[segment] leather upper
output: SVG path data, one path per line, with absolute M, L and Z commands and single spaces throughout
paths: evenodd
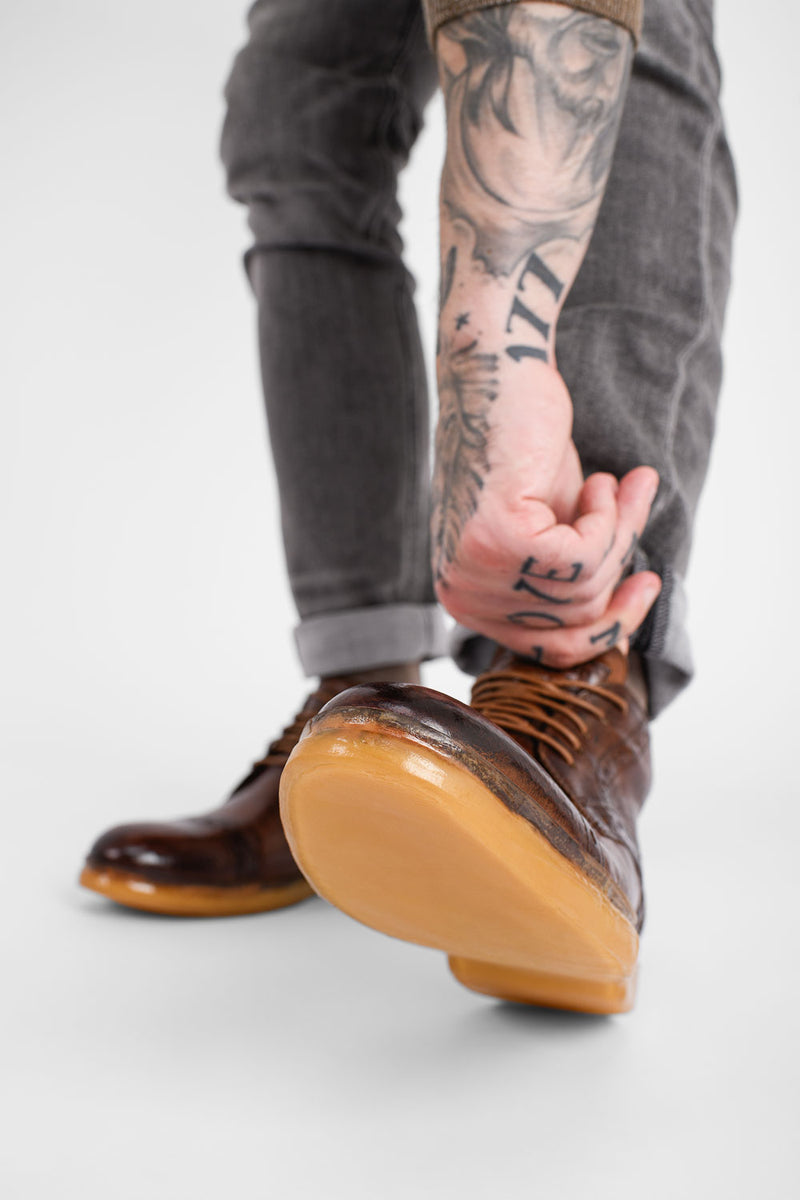
M 508 808 L 522 815 L 546 835 L 556 849 L 577 864 L 640 929 L 645 915 L 635 820 L 651 784 L 647 717 L 628 680 L 626 657 L 615 649 L 570 671 L 559 672 L 531 663 L 501 648 L 490 669 L 477 679 L 472 697 L 485 691 L 489 680 L 502 697 L 512 694 L 517 708 L 527 680 L 556 690 L 549 717 L 540 700 L 530 704 L 527 721 L 516 719 L 530 731 L 503 727 L 479 710 L 432 690 L 413 685 L 386 683 L 356 686 L 336 696 L 309 724 L 307 732 L 347 722 L 362 722 L 428 743 L 478 776 Z M 559 725 L 580 730 L 579 749 L 564 741 L 571 763 L 542 738 L 553 737 L 553 712 Z M 577 721 L 563 716 L 564 697 L 570 697 Z
M 248 886 L 281 887 L 303 878 L 292 856 L 282 828 L 279 811 L 279 783 L 283 767 L 306 722 L 329 699 L 352 682 L 345 678 L 329 679 L 309 695 L 291 725 L 269 747 L 266 756 L 257 763 L 220 806 L 204 814 L 166 822 L 120 824 L 104 833 L 94 844 L 87 857 L 87 866 L 100 870 L 110 869 L 134 875 L 153 884 L 222 887 Z
M 648 716 L 628 682 L 628 660 L 619 650 L 612 649 L 597 659 L 568 671 L 555 672 L 520 659 L 508 651 L 497 657 L 487 675 L 510 670 L 524 676 L 563 680 L 570 694 L 595 706 L 597 716 L 582 708 L 579 715 L 588 728 L 580 740 L 580 750 L 571 755 L 571 764 L 551 745 L 537 738 L 535 719 L 530 734 L 514 729 L 509 734 L 539 761 L 594 830 L 611 873 L 623 887 L 636 914 L 639 929 L 644 921 L 644 902 L 636 821 L 652 782 Z M 582 683 L 599 687 L 619 696 L 621 707 L 607 701 L 599 694 L 575 686 Z

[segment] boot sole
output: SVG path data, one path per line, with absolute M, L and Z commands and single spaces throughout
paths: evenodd
M 388 935 L 447 952 L 452 975 L 469 989 L 506 1000 L 593 1013 L 626 1012 L 634 1005 L 638 936 L 634 925 L 584 873 L 558 851 L 541 831 L 501 801 L 491 788 L 458 760 L 425 743 L 425 730 L 404 725 L 393 734 L 385 723 L 371 725 L 363 712 L 355 722 L 336 724 L 332 713 L 319 729 L 309 728 L 286 764 L 280 784 L 281 817 L 293 856 L 317 893 L 352 917 Z
M 172 916 L 203 917 L 218 917 L 242 915 L 278 909 L 292 905 L 314 894 L 312 887 L 303 879 L 284 886 L 269 889 L 254 885 L 239 887 L 217 887 L 194 885 L 168 885 L 156 884 L 135 875 L 110 869 L 97 869 L 86 866 L 78 879 L 81 885 L 125 907 Z

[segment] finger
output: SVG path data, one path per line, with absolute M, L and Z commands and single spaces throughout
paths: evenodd
M 626 527 L 641 536 L 647 523 L 652 505 L 659 487 L 659 475 L 652 467 L 638 467 L 624 476 L 620 482 L 618 496 L 619 525 L 621 530 Z
M 577 503 L 579 515 L 574 526 L 557 525 L 551 508 L 538 500 L 509 508 L 504 501 L 500 511 L 495 513 L 491 500 L 480 518 L 469 521 L 464 529 L 457 559 L 446 571 L 446 587 L 450 590 L 453 603 L 483 619 L 502 619 L 511 613 L 518 622 L 541 628 L 557 612 L 564 619 L 558 624 L 585 625 L 606 609 L 613 591 L 631 561 L 640 535 L 646 524 L 659 477 L 652 467 L 637 467 L 618 482 L 610 473 L 598 472 L 586 478 Z M 544 609 L 543 622 L 534 619 Z
M 545 665 L 563 670 L 597 657 L 612 646 L 620 645 L 638 629 L 660 592 L 661 580 L 654 572 L 638 572 L 624 581 L 615 591 L 605 612 L 591 623 L 578 627 L 551 623 L 549 628 L 530 627 L 507 621 L 489 620 L 462 612 L 458 617 L 462 623 L 524 655 L 534 657 Z
M 508 521 L 500 536 L 508 553 L 503 557 L 508 565 L 525 573 L 530 568 L 536 576 L 555 584 L 585 582 L 593 577 L 614 544 L 617 515 L 615 494 L 616 482 L 612 479 L 607 483 L 593 484 L 583 513 L 572 526 L 551 522 L 549 526 L 526 530 L 520 523 L 511 528 Z M 481 576 L 479 572 L 472 572 L 477 583 Z
M 545 664 L 561 669 L 591 660 L 634 634 L 644 620 L 661 590 L 661 579 L 652 572 L 640 572 L 628 578 L 616 590 L 607 609 L 600 619 L 587 626 L 553 631 L 535 635 L 537 645 L 542 644 L 543 650 L 542 660 Z
M 584 537 L 573 527 L 555 525 L 515 545 L 516 558 L 502 560 L 512 541 L 506 524 L 500 537 L 486 537 L 489 532 L 484 521 L 469 522 L 466 549 L 452 569 L 439 599 L 456 619 L 506 620 L 528 628 L 551 628 L 563 625 L 584 625 L 604 612 L 620 573 L 612 564 L 601 581 L 593 573 L 593 562 L 586 563 L 587 548 L 594 561 L 602 561 L 613 545 L 618 483 L 610 473 L 596 473 L 586 481 L 580 495 L 579 508 Z M 522 549 L 536 550 L 521 558 Z M 552 510 L 545 511 L 552 523 Z
M 639 466 L 626 473 L 620 480 L 618 498 L 622 508 L 628 499 L 638 495 L 642 497 L 649 506 L 654 498 L 659 487 L 660 479 L 658 472 L 651 466 Z
M 587 477 L 579 497 L 579 515 L 572 527 L 578 536 L 584 581 L 595 576 L 609 556 L 616 542 L 616 530 L 619 518 L 618 511 L 618 499 L 619 483 L 613 475 L 603 472 L 597 472 Z
M 652 467 L 644 466 L 632 469 L 619 483 L 610 473 L 598 472 L 586 478 L 578 500 L 578 516 L 573 526 L 555 525 L 543 530 L 530 545 L 541 576 L 550 578 L 556 583 L 574 584 L 571 595 L 575 604 L 596 604 L 602 596 L 607 600 L 623 568 L 627 565 L 646 525 L 659 482 L 658 474 Z M 566 594 L 559 587 L 558 595 Z
M 619 485 L 616 477 L 607 472 L 596 472 L 586 477 L 578 499 L 578 511 L 579 517 L 592 512 L 615 507 Z
M 618 520 L 616 532 L 616 551 L 600 571 L 596 584 L 597 590 L 609 584 L 613 588 L 630 571 L 638 544 L 647 526 L 653 502 L 659 488 L 659 476 L 653 468 L 640 466 L 621 478 L 618 495 Z
M 651 507 L 659 486 L 659 476 L 653 468 L 644 466 L 628 472 L 619 482 L 616 492 L 616 523 L 606 550 L 598 563 L 594 575 L 585 574 L 573 596 L 576 606 L 575 612 L 583 616 L 583 610 L 588 606 L 596 611 L 598 607 L 608 603 L 612 592 L 632 563 L 636 548 L 648 522 Z

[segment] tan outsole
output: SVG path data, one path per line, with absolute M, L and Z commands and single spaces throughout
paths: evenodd
M 307 732 L 290 757 L 280 781 L 281 816 L 293 856 L 317 892 L 350 916 L 389 935 L 446 951 L 454 977 L 470 989 L 519 1002 L 597 1013 L 629 1011 L 634 1000 L 638 936 L 632 924 L 587 875 L 554 848 L 529 821 L 507 808 L 481 780 L 452 758 L 423 743 L 360 722 L 333 728 L 329 721 L 321 730 Z
M 99 870 L 86 866 L 78 879 L 81 885 L 102 895 L 123 906 L 164 915 L 194 917 L 217 917 L 243 915 L 273 910 L 292 905 L 314 894 L 312 887 L 303 879 L 281 887 L 266 889 L 257 885 L 235 888 L 196 886 L 155 885 L 134 875 L 107 869 Z

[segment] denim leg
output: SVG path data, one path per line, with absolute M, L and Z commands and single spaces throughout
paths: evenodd
M 560 317 L 555 354 L 574 403 L 574 439 L 586 472 L 609 471 L 618 477 L 641 463 L 657 468 L 662 483 L 635 560 L 635 569 L 651 568 L 662 576 L 663 592 L 633 642 L 643 658 L 649 686 L 651 715 L 655 716 L 689 683 L 694 669 L 685 626 L 685 577 L 696 509 L 710 454 L 721 374 L 721 331 L 729 283 L 732 236 L 736 209 L 736 183 L 719 104 L 720 71 L 713 44 L 712 0 L 646 0 L 643 37 L 637 52 L 609 182 L 587 255 Z M 451 646 L 461 667 L 474 673 L 483 669 L 494 645 L 458 627 Z
M 446 653 L 445 627 L 432 590 L 429 553 L 429 445 L 426 379 L 413 299 L 414 280 L 403 264 L 395 184 L 422 124 L 424 106 L 437 88 L 435 62 L 427 43 L 419 0 L 258 0 L 248 12 L 249 40 L 236 57 L 225 88 L 227 110 L 220 144 L 230 195 L 247 206 L 254 243 L 245 255 L 245 266 L 257 301 L 260 359 L 270 438 L 280 493 L 282 530 L 289 578 L 300 619 L 295 635 L 302 666 L 310 676 L 359 669 Z

